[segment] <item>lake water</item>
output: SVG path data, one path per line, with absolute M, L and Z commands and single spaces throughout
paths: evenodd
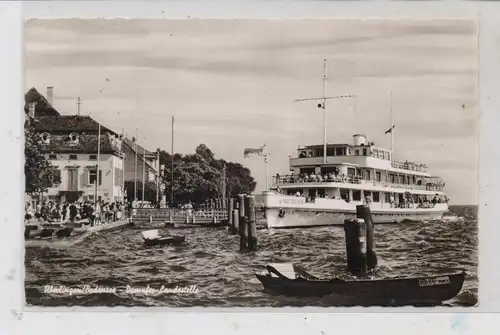
M 335 227 L 311 229 L 269 230 L 258 231 L 259 251 L 247 253 L 239 253 L 239 237 L 228 233 L 225 229 L 195 228 L 170 231 L 171 233 L 186 235 L 187 245 L 175 247 L 144 247 L 140 232 L 148 228 L 145 226 L 98 233 L 67 249 L 42 247 L 27 248 L 25 261 L 26 269 L 25 293 L 28 305 L 57 306 L 165 306 L 175 307 L 206 306 L 228 307 L 239 306 L 249 307 L 272 306 L 334 306 L 338 304 L 328 297 L 309 299 L 269 295 L 252 273 L 263 270 L 266 263 L 291 262 L 301 264 L 312 273 L 321 277 L 345 276 L 345 247 L 343 227 Z M 462 269 L 466 270 L 466 279 L 461 293 L 451 301 L 445 302 L 445 306 L 472 305 L 477 302 L 478 283 L 477 272 L 478 257 L 477 250 L 477 207 L 457 207 L 452 210 L 462 217 L 436 222 L 425 222 L 375 226 L 375 249 L 380 263 L 374 277 L 386 277 L 442 273 Z M 86 294 L 44 294 L 45 285 L 62 285 L 69 288 L 77 288 L 86 285 L 115 289 L 116 293 Z M 154 289 L 196 286 L 196 290 L 182 293 L 163 292 L 159 294 L 149 294 L 127 291 L 127 285 L 132 288 L 144 288 L 149 287 Z

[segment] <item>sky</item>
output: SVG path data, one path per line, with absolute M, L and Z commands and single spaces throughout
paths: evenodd
M 171 116 L 175 117 L 175 152 L 192 153 L 198 144 L 204 143 L 220 158 L 239 162 L 249 167 L 258 184 L 257 191 L 264 189 L 266 166 L 261 157 L 243 159 L 243 148 L 257 148 L 267 143 L 270 155 L 267 168 L 270 176 L 289 171 L 289 155 L 296 155 L 297 145 L 323 144 L 323 114 L 316 101 L 295 103 L 294 99 L 321 96 L 323 92 L 323 58 L 328 62 L 328 96 L 353 94 L 357 98 L 328 101 L 327 115 L 328 143 L 351 143 L 353 134 L 362 133 L 379 146 L 390 148 L 390 137 L 384 133 L 390 126 L 390 99 L 391 91 L 394 120 L 394 159 L 428 164 L 430 174 L 444 178 L 451 204 L 478 204 L 478 29 L 475 21 L 465 20 L 312 19 L 274 20 L 241 19 L 237 20 L 196 19 L 158 20 L 98 19 L 28 20 L 25 27 L 25 89 L 35 87 L 44 95 L 47 86 L 54 86 L 54 106 L 64 115 L 76 114 L 76 96 L 82 97 L 81 114 L 88 115 L 117 132 L 125 131 L 130 138 L 138 132 L 139 143 L 151 150 L 159 148 L 171 150 Z

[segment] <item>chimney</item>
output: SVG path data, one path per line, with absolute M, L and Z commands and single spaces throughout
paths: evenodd
M 53 106 L 53 93 L 54 87 L 50 86 L 47 87 L 46 96 L 47 100 L 50 105 Z
M 28 117 L 33 118 L 35 117 L 35 112 L 36 102 L 30 102 L 28 105 L 29 110 L 28 113 Z

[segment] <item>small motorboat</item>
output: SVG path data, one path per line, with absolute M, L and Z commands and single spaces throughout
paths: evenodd
M 291 263 L 284 264 L 270 264 L 266 265 L 267 272 L 255 274 L 266 290 L 276 293 L 290 296 L 321 297 L 329 295 L 336 295 L 353 301 L 359 301 L 361 305 L 379 305 L 388 306 L 414 304 L 437 304 L 455 297 L 460 291 L 464 283 L 465 271 L 444 274 L 412 277 L 401 277 L 377 279 L 365 279 L 345 280 L 337 278 L 329 279 L 321 279 L 309 273 L 299 266 Z
M 163 245 L 177 245 L 181 244 L 185 242 L 185 236 L 161 236 L 158 229 L 150 230 L 141 232 L 145 244 L 148 246 Z

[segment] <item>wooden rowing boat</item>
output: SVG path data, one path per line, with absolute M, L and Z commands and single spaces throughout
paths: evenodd
M 149 246 L 164 245 L 177 245 L 185 243 L 185 236 L 160 236 L 158 228 L 153 230 L 143 231 L 142 235 L 145 245 Z
M 358 300 L 360 305 L 382 305 L 386 306 L 416 304 L 438 304 L 457 295 L 463 286 L 465 275 L 465 271 L 435 275 L 411 277 L 401 277 L 377 279 L 365 279 L 345 280 L 337 278 L 329 279 L 321 279 L 309 273 L 299 266 L 289 263 L 283 264 L 270 264 L 266 266 L 267 272 L 255 274 L 266 290 L 283 295 L 320 297 L 330 295 L 337 295 L 353 301 Z

